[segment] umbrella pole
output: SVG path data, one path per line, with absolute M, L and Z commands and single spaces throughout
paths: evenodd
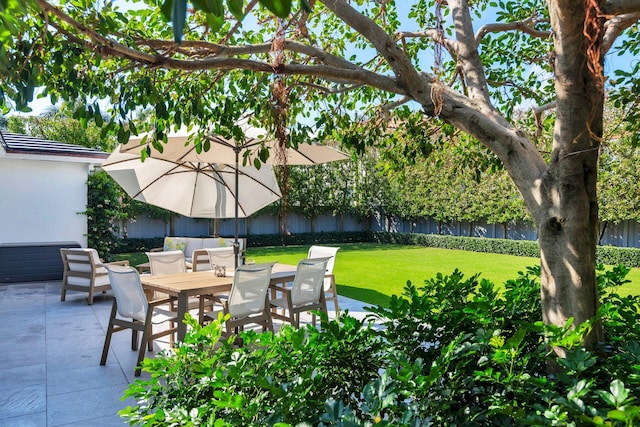
M 235 148 L 234 146 L 235 158 L 235 221 L 235 231 L 233 247 L 234 247 L 234 260 L 235 270 L 238 266 L 239 250 L 238 232 L 239 210 L 239 201 L 238 197 L 239 185 L 239 174 L 238 170 L 239 164 L 239 155 L 240 149 L 237 145 Z

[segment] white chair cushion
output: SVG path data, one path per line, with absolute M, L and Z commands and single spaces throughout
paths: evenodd
M 89 287 L 90 283 L 90 279 L 88 278 L 72 276 L 67 277 L 67 283 L 71 285 L 82 286 Z M 94 286 L 108 285 L 110 284 L 109 279 L 107 275 L 103 276 L 98 276 L 95 281 Z
M 193 251 L 199 249 L 203 249 L 203 240 L 205 239 L 199 238 L 184 238 L 186 246 L 183 250 L 187 262 L 191 262 L 192 260 Z

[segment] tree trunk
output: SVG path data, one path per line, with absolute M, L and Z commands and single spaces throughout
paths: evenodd
M 312 234 L 315 233 L 315 221 L 316 217 L 314 216 L 313 216 L 309 219 L 310 221 L 310 231 Z
M 538 232 L 541 255 L 541 289 L 543 318 L 546 324 L 563 325 L 572 317 L 577 325 L 594 317 L 599 305 L 595 273 L 595 251 L 598 234 L 598 207 L 596 195 L 597 165 L 599 146 L 602 134 L 603 99 L 601 59 L 599 48 L 602 39 L 597 33 L 592 35 L 594 44 L 588 45 L 582 32 L 585 27 L 585 6 L 583 1 L 550 2 L 550 16 L 554 30 L 555 82 L 557 97 L 556 121 L 554 132 L 554 141 L 550 164 L 540 183 L 541 195 L 539 209 L 533 209 Z M 598 324 L 587 338 L 585 345 L 591 345 L 602 340 L 602 329 Z M 590 18 L 601 28 L 600 18 Z M 585 31 L 593 31 L 589 26 Z

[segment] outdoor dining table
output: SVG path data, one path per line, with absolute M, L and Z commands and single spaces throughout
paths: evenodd
M 220 277 L 215 275 L 214 270 L 160 275 L 140 275 L 143 288 L 176 297 L 177 301 L 177 316 L 178 320 L 177 331 L 177 340 L 182 342 L 186 334 L 186 326 L 183 321 L 184 317 L 188 310 L 188 301 L 189 297 L 229 292 L 233 282 L 233 272 L 227 272 L 226 276 Z M 276 263 L 272 270 L 270 285 L 294 281 L 297 266 Z

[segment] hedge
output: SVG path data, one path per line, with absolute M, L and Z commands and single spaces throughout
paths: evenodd
M 322 232 L 320 233 L 302 233 L 287 235 L 274 234 L 256 235 L 250 235 L 247 243 L 248 247 L 281 246 L 298 246 L 318 244 L 373 243 L 416 245 L 428 247 L 512 255 L 539 258 L 539 249 L 537 241 L 488 238 L 410 233 L 374 232 Z M 607 265 L 624 265 L 628 267 L 640 267 L 640 248 L 622 248 L 610 246 L 598 246 L 596 250 L 597 262 Z M 120 239 L 114 253 L 145 252 L 152 248 L 163 247 L 163 237 L 152 238 Z

